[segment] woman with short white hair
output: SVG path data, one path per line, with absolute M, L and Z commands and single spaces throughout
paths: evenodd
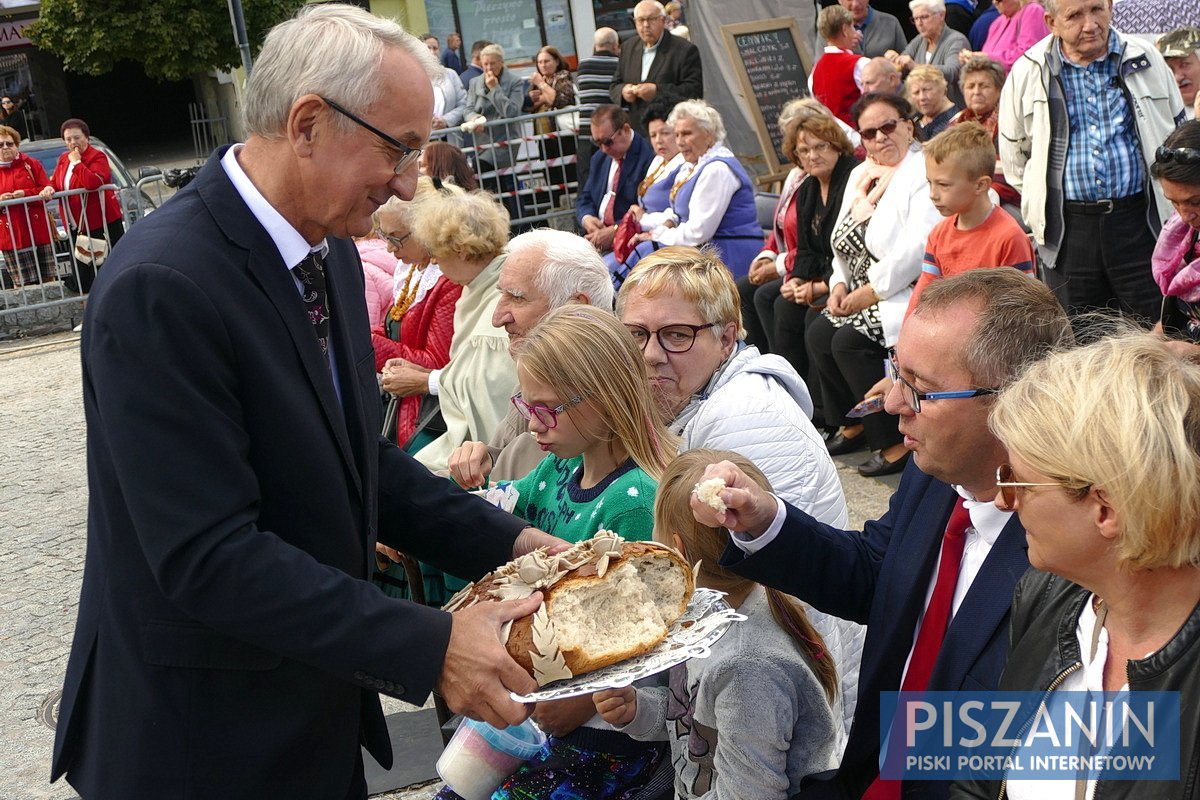
M 938 69 L 942 74 L 951 90 L 951 100 L 960 104 L 962 98 L 958 95 L 957 80 L 960 63 L 959 52 L 970 49 L 969 41 L 962 33 L 946 26 L 946 6 L 944 0 L 910 0 L 909 5 L 918 35 L 912 39 L 901 54 L 891 50 L 884 54 L 902 73 L 906 74 L 916 67 L 922 65 L 929 65 Z
M 630 269 L 640 258 L 659 247 L 681 245 L 697 247 L 711 243 L 735 277 L 746 275 L 752 261 L 761 249 L 763 234 L 757 218 L 753 181 L 725 143 L 725 128 L 720 113 L 702 100 L 687 100 L 676 105 L 666 122 L 674 128 L 676 143 L 685 161 L 676 172 L 670 195 L 670 208 L 660 213 L 646 213 L 640 219 L 642 232 L 635 237 L 638 246 L 624 263 L 625 270 Z

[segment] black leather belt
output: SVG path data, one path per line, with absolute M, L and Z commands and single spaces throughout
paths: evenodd
M 1144 195 L 1136 194 L 1121 198 L 1111 199 L 1105 199 L 1097 201 L 1064 201 L 1064 210 L 1067 213 L 1081 215 L 1104 215 L 1131 210 L 1140 206 L 1144 201 Z

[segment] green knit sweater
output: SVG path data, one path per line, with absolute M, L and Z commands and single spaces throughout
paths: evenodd
M 582 456 L 564 460 L 549 454 L 532 472 L 511 484 L 520 494 L 512 513 L 545 531 L 571 542 L 577 542 L 591 537 L 600 529 L 613 530 L 628 541 L 651 540 L 653 525 L 653 506 L 657 483 L 630 459 L 625 462 L 594 487 L 585 490 L 578 485 L 582 474 Z

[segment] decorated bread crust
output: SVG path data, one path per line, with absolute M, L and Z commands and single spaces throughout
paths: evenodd
M 481 601 L 521 599 L 541 590 L 544 600 L 534 614 L 513 621 L 504 633 L 507 652 L 542 686 L 553 681 L 585 673 L 647 652 L 666 636 L 667 629 L 685 610 L 695 587 L 694 573 L 677 550 L 654 542 L 627 542 L 614 532 L 601 530 L 591 539 L 580 542 L 560 553 L 549 555 L 543 548 L 514 560 L 458 592 L 444 608 L 448 611 L 460 610 Z

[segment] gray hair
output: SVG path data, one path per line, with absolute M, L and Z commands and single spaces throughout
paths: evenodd
M 637 7 L 643 6 L 653 6 L 657 11 L 659 17 L 665 17 L 666 13 L 665 6 L 657 0 L 643 0 L 635 5 L 635 14 Z
M 618 48 L 620 44 L 619 35 L 615 30 L 609 27 L 602 27 L 595 30 L 593 42 L 594 49 L 602 48 L 611 49 Z
M 1074 344 L 1074 336 L 1069 319 L 1051 290 L 1035 278 L 1010 267 L 973 269 L 954 277 L 933 281 L 921 295 L 913 314 L 922 317 L 934 316 L 960 304 L 975 303 L 980 309 L 975 328 L 962 347 L 963 363 L 979 387 L 1002 388 L 1019 376 L 1025 367 L 1049 353 Z
M 720 113 L 714 108 L 702 100 L 686 100 L 677 104 L 668 117 L 667 124 L 674 127 L 678 119 L 683 118 L 691 119 L 703 130 L 713 136 L 715 143 L 720 143 L 724 141 L 726 133 Z
M 441 79 L 442 69 L 422 42 L 391 20 L 375 16 L 357 7 L 330 3 L 304 6 L 294 17 L 277 25 L 269 32 L 246 87 L 244 113 L 248 134 L 272 139 L 283 137 L 292 104 L 304 94 L 317 94 L 332 99 L 353 111 L 367 109 L 381 99 L 381 84 L 375 78 L 386 48 L 397 48 L 416 61 L 433 82 Z M 353 129 L 353 122 L 338 114 L 333 116 L 335 126 L 346 133 Z
M 908 4 L 910 11 L 915 12 L 920 7 L 925 7 L 932 13 L 945 13 L 946 9 L 944 0 L 911 0 Z
M 481 60 L 484 56 L 493 55 L 497 56 L 503 61 L 505 57 L 505 52 L 501 45 L 493 43 L 484 47 L 480 52 L 480 56 Z
M 538 289 L 547 295 L 550 307 L 555 308 L 567 304 L 574 295 L 581 293 L 587 296 L 589 304 L 611 312 L 613 306 L 614 290 L 609 271 L 594 246 L 585 239 L 572 233 L 542 227 L 519 235 L 509 242 L 506 251 L 510 256 L 523 251 L 538 251 L 541 266 L 535 273 L 534 282 Z
M 1003 88 L 1006 78 L 1003 66 L 983 53 L 972 56 L 960 66 L 959 81 L 960 88 L 964 87 L 967 76 L 974 73 L 985 73 L 990 76 L 998 89 Z

